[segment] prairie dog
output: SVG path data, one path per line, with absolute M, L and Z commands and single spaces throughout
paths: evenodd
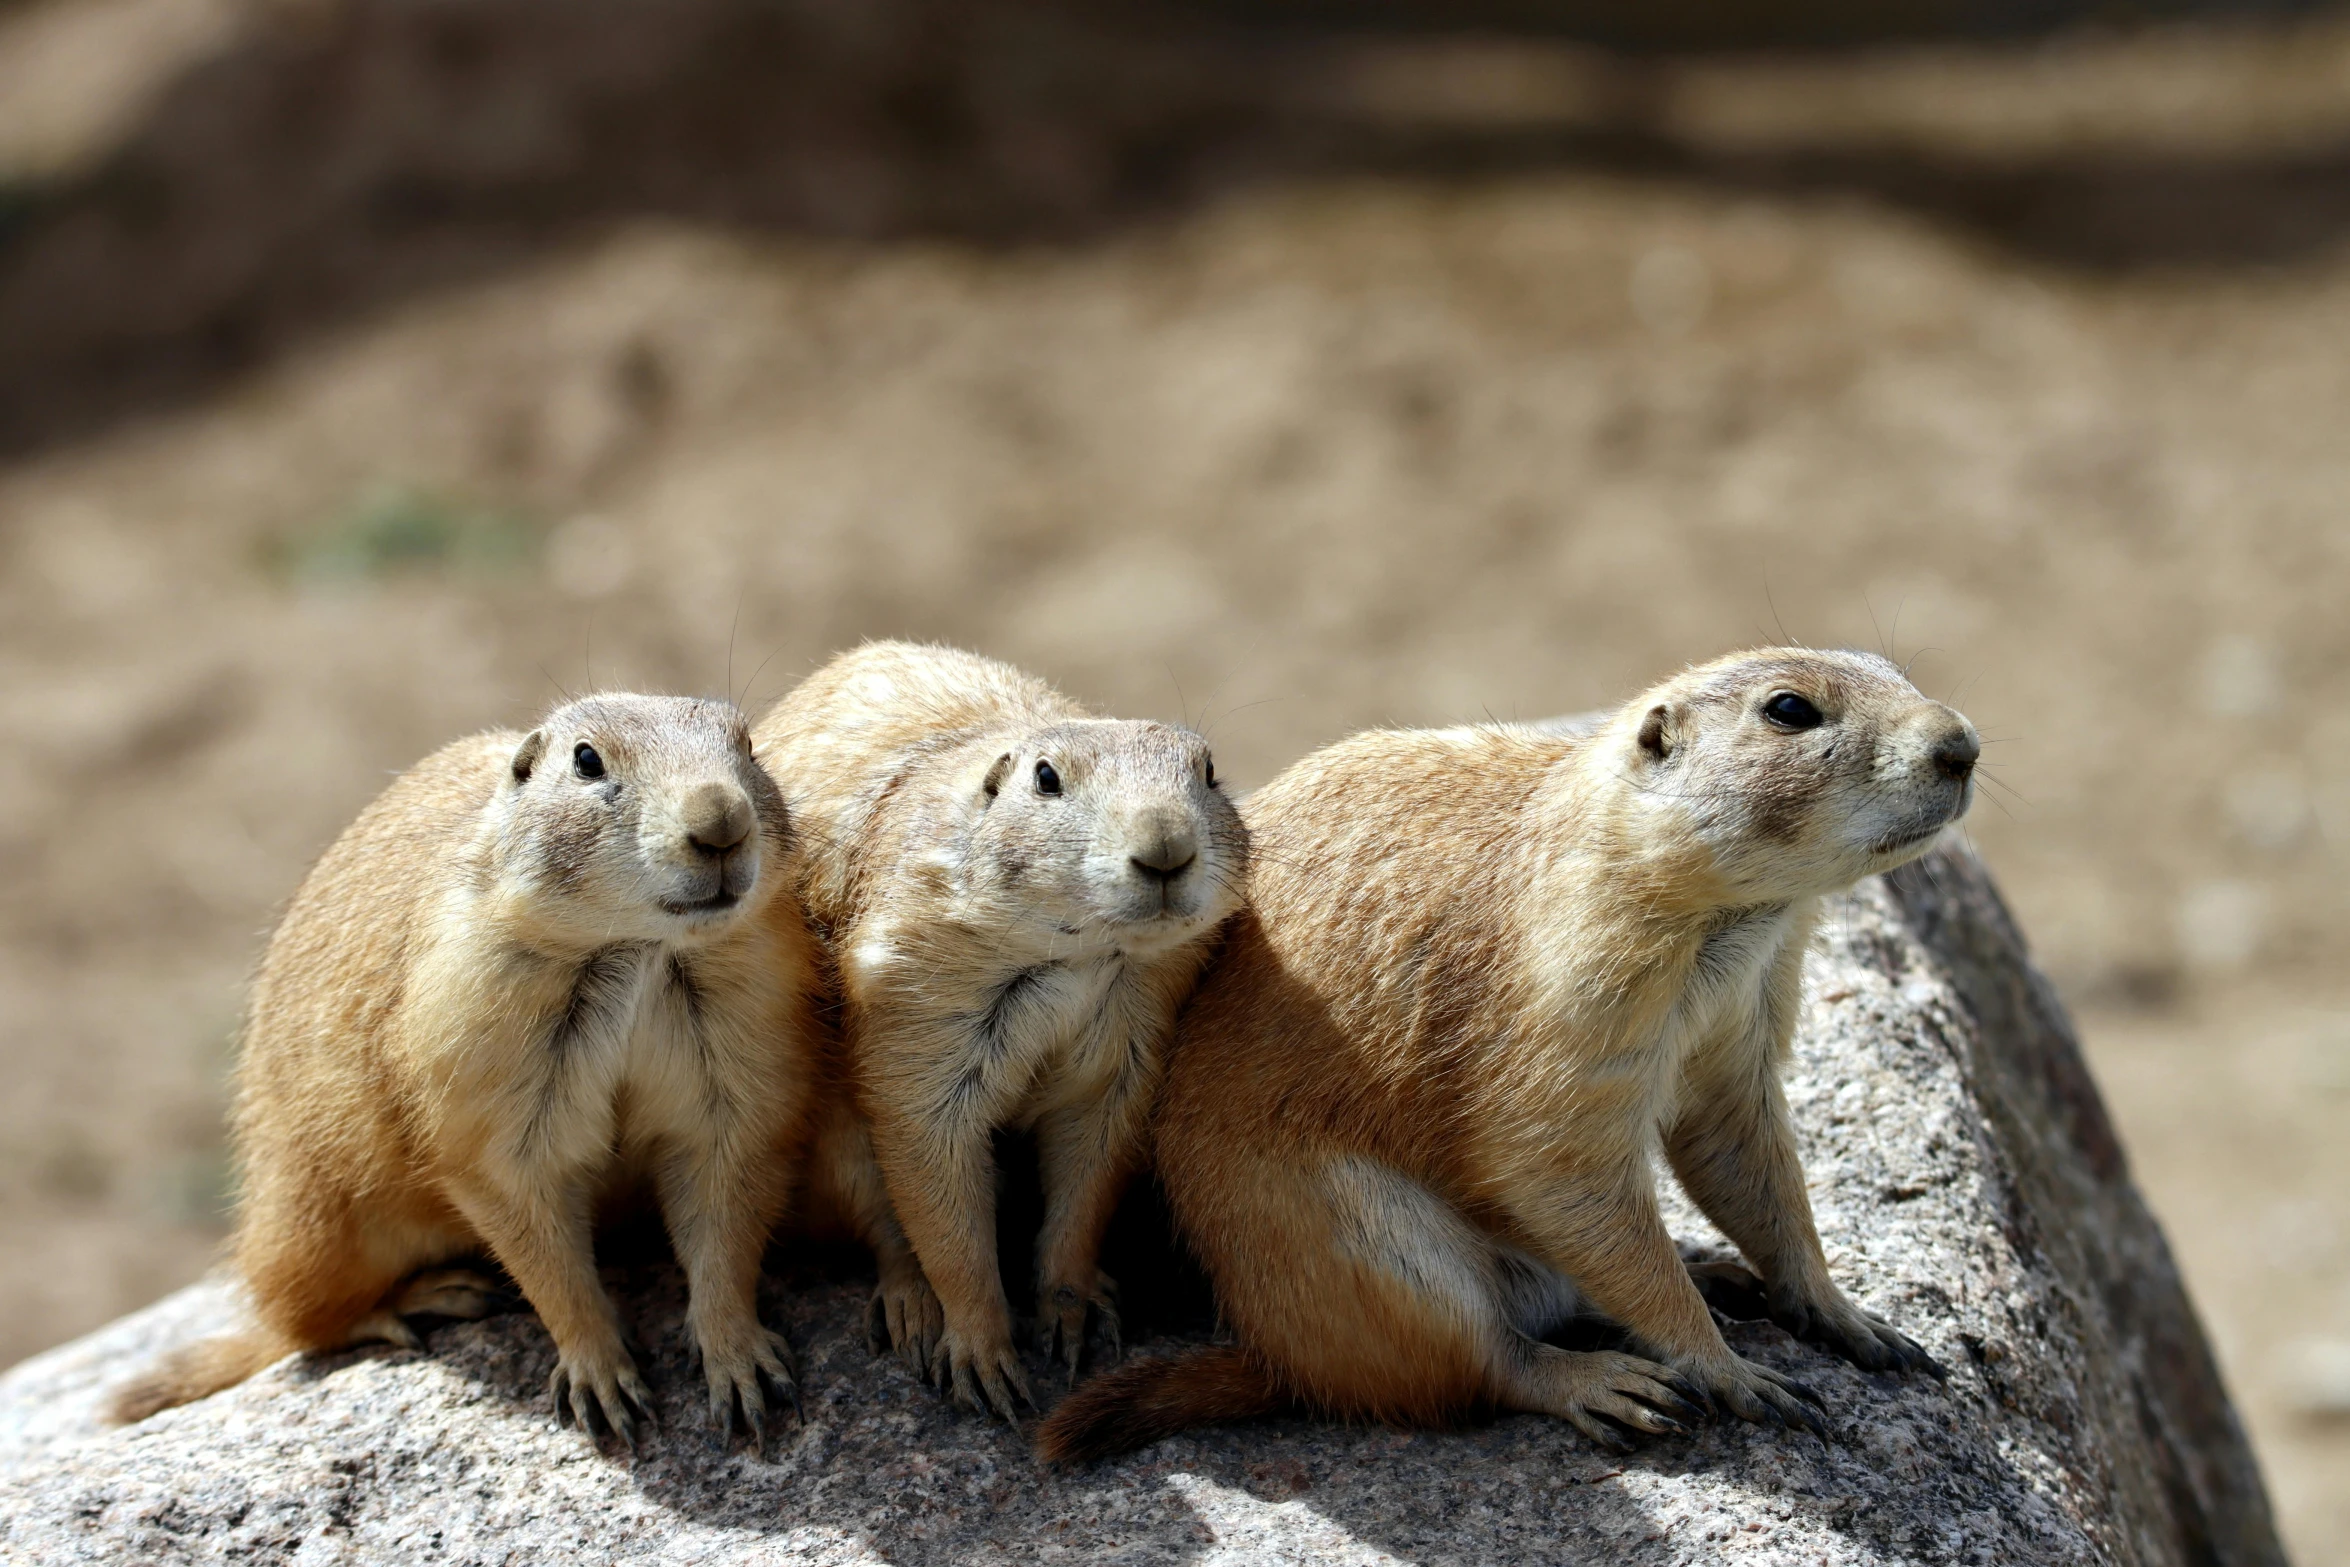
M 786 1197 L 817 1047 L 813 942 L 790 886 L 795 842 L 780 792 L 752 758 L 746 718 L 727 703 L 607 693 L 564 704 L 527 735 L 490 731 L 445 747 L 396 780 L 331 846 L 299 888 L 270 943 L 251 996 L 232 1128 L 242 1177 L 234 1250 L 258 1322 L 252 1332 L 183 1349 L 118 1395 L 117 1416 L 129 1420 L 220 1390 L 283 1355 L 376 1340 L 415 1345 L 406 1315 L 482 1316 L 496 1287 L 450 1262 L 486 1253 L 501 1264 L 548 1328 L 559 1354 L 550 1389 L 558 1419 L 635 1438 L 652 1405 L 595 1268 L 590 1232 L 598 1206 L 649 1187 L 690 1282 L 689 1325 L 705 1366 L 713 1419 L 764 1440 L 765 1382 L 796 1401 L 790 1347 L 757 1320 L 755 1294 L 762 1251 Z
M 853 1188 L 858 1159 L 877 1168 L 889 1202 L 863 1216 L 882 1265 L 876 1312 L 907 1358 L 969 1408 L 1014 1418 L 1013 1395 L 1029 1398 L 996 1259 L 992 1133 L 1008 1126 L 1036 1133 L 1047 1209 L 1036 1252 L 1040 1336 L 1077 1372 L 1090 1314 L 1115 1334 L 1114 1284 L 1096 1266 L 1103 1233 L 1125 1182 L 1144 1156 L 1143 1132 L 1171 1022 L 1246 874 L 1246 836 L 1199 735 L 1151 722 L 1098 720 L 1039 680 L 992 660 L 950 649 L 883 641 L 836 657 L 758 723 L 757 752 L 782 783 L 807 840 L 800 895 L 838 964 L 856 1109 L 819 1158 L 832 1185 Z
M 1978 737 L 1957 712 L 1924 698 L 1886 661 L 1863 654 L 1768 648 L 1686 670 L 1582 735 L 1518 726 L 1362 734 L 1305 758 L 1249 799 L 1245 813 L 1257 847 L 1250 901 L 1182 1019 L 1156 1126 L 1158 1168 L 1181 1230 L 1206 1266 L 1238 1343 L 1127 1366 L 1082 1387 L 1043 1424 L 1038 1445 L 1053 1460 L 1109 1456 L 1190 1427 L 1300 1404 L 1343 1417 L 1438 1425 L 1479 1407 L 1551 1413 L 1611 1447 L 1618 1431 L 1675 1431 L 1695 1400 L 1820 1429 L 1814 1394 L 1728 1349 L 1659 1217 L 1650 1156 L 1661 1150 L 1693 1198 L 1760 1272 L 1774 1319 L 1867 1367 L 1933 1366 L 1920 1348 L 1846 1299 L 1827 1274 L 1779 1081 L 1799 1003 L 1802 956 L 1820 897 L 1915 857 L 1969 805 Z M 1586 1305 L 1628 1328 L 1641 1354 L 1565 1352 L 1540 1338 Z

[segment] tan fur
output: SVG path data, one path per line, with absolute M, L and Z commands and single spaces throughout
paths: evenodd
M 1820 897 L 1913 857 L 1967 805 L 1976 741 L 1968 724 L 1872 656 L 1773 648 L 1702 665 L 1653 690 L 1586 737 L 1518 727 L 1363 734 L 1304 759 L 1247 802 L 1256 855 L 1250 901 L 1184 1017 L 1156 1128 L 1159 1169 L 1183 1232 L 1207 1267 L 1256 1380 L 1219 1352 L 1137 1365 L 1079 1391 L 1045 1424 L 1039 1446 L 1056 1459 L 1114 1453 L 1192 1424 L 1290 1399 L 1342 1416 L 1431 1425 L 1481 1407 L 1551 1412 L 1599 1439 L 1674 1428 L 1687 1391 L 1748 1417 L 1816 1421 L 1803 1390 L 1728 1349 L 1660 1220 L 1651 1170 L 1657 1151 L 1764 1278 L 1774 1317 L 1868 1366 L 1931 1364 L 1914 1344 L 1850 1303 L 1827 1275 L 1779 1082 L 1798 1006 L 1802 954 Z M 1539 1339 L 1585 1306 L 1629 1328 L 1641 1355 L 1569 1353 Z M 1808 698 L 1826 721 L 1791 730 L 1763 712 L 1780 692 Z
M 791 1394 L 790 1349 L 755 1316 L 758 1261 L 791 1184 L 817 1046 L 812 942 L 791 886 L 795 843 L 780 793 L 752 758 L 744 717 L 725 703 L 616 694 L 567 703 L 528 736 L 496 731 L 455 743 L 418 764 L 365 810 L 308 875 L 272 939 L 252 993 L 233 1126 L 242 1182 L 234 1252 L 258 1321 L 253 1333 L 183 1352 L 119 1397 L 118 1413 L 131 1419 L 231 1384 L 277 1356 L 377 1339 L 413 1344 L 406 1315 L 481 1316 L 496 1287 L 467 1272 L 417 1272 L 485 1252 L 517 1283 L 556 1341 L 556 1413 L 632 1434 L 651 1403 L 595 1269 L 590 1230 L 599 1207 L 646 1188 L 658 1204 L 690 1283 L 689 1317 L 717 1418 L 762 1428 L 762 1376 Z M 591 745 L 604 776 L 585 777 L 578 746 Z
M 864 1194 L 853 1220 L 882 1261 L 876 1315 L 903 1352 L 971 1408 L 985 1402 L 1010 1419 L 1014 1394 L 1026 1395 L 995 1257 L 993 1132 L 1008 1126 L 1036 1133 L 1048 1210 L 1038 1244 L 1039 1330 L 1076 1372 L 1090 1315 L 1115 1331 L 1112 1285 L 1096 1266 L 1102 1235 L 1121 1189 L 1143 1156 L 1143 1128 L 1170 1025 L 1245 874 L 1245 835 L 1197 735 L 1158 724 L 1097 720 L 1044 684 L 1000 663 L 949 649 L 880 642 L 840 656 L 792 693 L 757 727 L 758 753 L 781 781 L 809 840 L 801 893 L 839 968 L 855 1115 L 829 1116 L 818 1166 L 834 1192 Z M 1054 768 L 1062 793 L 1046 794 L 1038 765 Z

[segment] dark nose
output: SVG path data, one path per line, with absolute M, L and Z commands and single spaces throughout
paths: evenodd
M 1188 836 L 1169 835 L 1142 852 L 1130 856 L 1130 863 L 1141 875 L 1169 885 L 1192 866 L 1197 858 L 1195 845 Z
M 750 836 L 755 819 L 750 801 L 741 789 L 713 781 L 696 787 L 688 797 L 681 812 L 690 844 L 702 855 L 718 858 L 739 845 Z
M 1931 753 L 1931 760 L 1937 771 L 1954 781 L 1963 782 L 1968 779 L 1979 758 L 1980 746 L 1978 739 L 1970 730 L 1962 728 L 1945 735 L 1936 745 Z

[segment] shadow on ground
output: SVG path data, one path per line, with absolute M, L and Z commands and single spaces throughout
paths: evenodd
M 53 188 L 0 194 L 0 452 L 33 450 L 193 401 L 314 335 L 365 319 L 421 292 L 498 272 L 636 220 L 677 220 L 753 234 L 861 241 L 932 236 L 999 247 L 1084 241 L 1245 184 L 1383 173 L 1456 181 L 1554 170 L 1592 172 L 1782 196 L 1851 197 L 1907 209 L 2051 265 L 2100 270 L 2283 263 L 2330 244 L 2350 226 L 2350 139 L 2271 154 L 2189 155 L 2107 150 L 2000 160 L 1869 144 L 1753 151 L 1704 144 L 1674 130 L 1661 111 L 1678 56 L 1592 54 L 1566 100 L 1502 116 L 1398 114 L 1359 68 L 1365 49 L 1421 47 L 1430 35 L 1375 9 L 1343 28 L 1310 7 L 1250 21 L 1240 8 L 1085 7 L 1054 0 L 877 0 L 856 7 L 752 0 L 352 0 L 266 13 L 228 50 L 185 71 L 102 167 Z M 1480 47 L 1556 47 L 1480 14 Z

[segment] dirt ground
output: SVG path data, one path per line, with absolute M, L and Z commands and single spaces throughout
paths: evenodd
M 1242 785 L 1351 728 L 1581 710 L 1726 646 L 1785 638 L 1886 648 L 1993 737 L 1988 789 L 1969 826 L 2078 1015 L 2144 1184 L 2169 1227 L 2261 1452 L 2300 1567 L 2350 1563 L 2350 993 L 2337 968 L 2350 908 L 2350 24 L 2163 32 L 1798 58 L 1624 63 L 1529 39 L 1004 35 L 874 85 L 841 66 L 775 121 L 722 6 L 675 7 L 697 25 L 534 51 L 495 5 L 409 7 L 477 19 L 442 34 L 383 5 L 51 0 L 0 9 L 0 911 L 0 1247 L 0 1364 L 61 1340 L 194 1277 L 217 1246 L 223 1086 L 243 975 L 303 867 L 394 769 L 470 728 L 523 721 L 567 688 L 620 684 L 773 697 L 832 650 L 875 634 L 947 638 L 1028 664 L 1109 710 L 1197 722 Z

